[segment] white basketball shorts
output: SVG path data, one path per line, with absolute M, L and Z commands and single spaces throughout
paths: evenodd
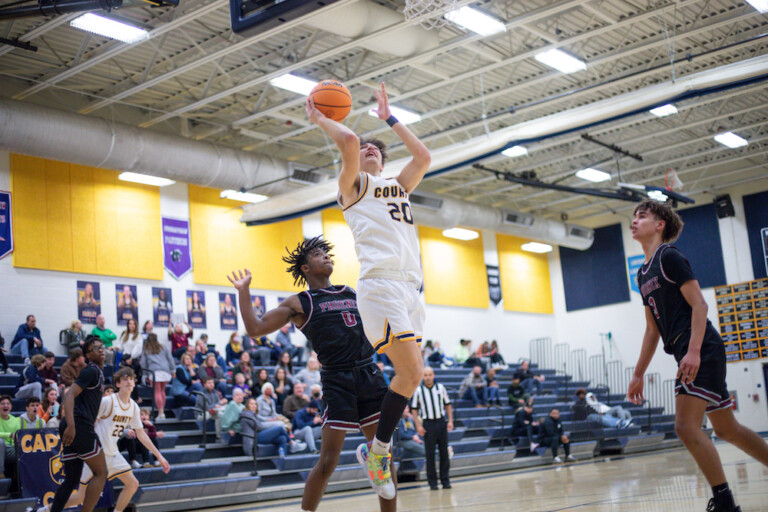
M 420 298 L 418 288 L 413 282 L 373 278 L 366 278 L 358 280 L 357 297 L 358 309 L 362 320 L 365 334 L 377 353 L 382 353 L 395 341 L 416 341 L 417 345 L 421 343 L 425 318 L 425 310 Z
M 122 454 L 119 452 L 111 456 L 105 453 L 106 463 L 108 471 L 108 480 L 111 480 L 121 475 L 131 471 L 131 467 Z M 87 464 L 85 464 L 82 471 L 80 482 L 82 485 L 86 485 L 92 479 L 93 475 Z

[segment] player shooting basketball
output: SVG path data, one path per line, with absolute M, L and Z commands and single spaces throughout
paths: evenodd
M 430 152 L 408 128 L 391 115 L 386 90 L 383 83 L 381 89 L 375 92 L 378 101 L 377 116 L 391 127 L 406 146 L 412 157 L 396 178 L 383 178 L 381 174 L 386 157 L 386 146 L 377 139 L 360 141 L 357 135 L 345 126 L 324 116 L 315 106 L 311 96 L 307 101 L 306 110 L 309 120 L 325 131 L 335 142 L 342 154 L 338 201 L 354 237 L 357 256 L 361 266 L 357 295 L 358 305 L 366 336 L 378 353 L 385 353 L 394 365 L 395 375 L 383 400 L 376 435 L 372 442 L 361 444 L 357 450 L 358 459 L 368 473 L 373 487 L 379 495 L 392 500 L 396 493 L 390 470 L 390 449 L 392 436 L 406 406 L 422 379 L 423 363 L 419 346 L 425 316 L 419 293 L 422 277 L 419 246 L 408 196 L 421 182 L 430 164 Z

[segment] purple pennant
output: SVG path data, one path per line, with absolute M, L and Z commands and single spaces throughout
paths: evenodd
M 163 245 L 164 257 L 164 267 L 170 274 L 178 280 L 192 270 L 191 250 L 189 228 L 189 220 L 172 219 L 163 217 L 162 222 Z

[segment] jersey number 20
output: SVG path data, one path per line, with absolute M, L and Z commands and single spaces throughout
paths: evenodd
M 391 202 L 386 204 L 391 207 L 389 213 L 393 220 L 400 222 L 401 220 L 409 224 L 413 224 L 413 219 L 410 206 L 409 204 L 404 202 L 399 204 L 397 203 Z

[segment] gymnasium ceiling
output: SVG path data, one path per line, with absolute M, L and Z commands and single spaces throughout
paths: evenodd
M 379 135 L 388 143 L 395 143 L 386 125 L 366 113 L 373 102 L 372 85 L 386 81 L 393 103 L 422 114 L 423 121 L 409 126 L 432 150 L 522 122 L 768 53 L 768 17 L 742 0 L 560 0 L 520 0 L 481 2 L 481 6 L 506 22 L 507 31 L 484 38 L 451 24 L 438 30 L 439 45 L 425 53 L 402 57 L 305 24 L 246 39 L 232 33 L 226 0 L 181 0 L 177 7 L 152 8 L 147 3 L 126 4 L 112 15 L 151 30 L 151 39 L 131 45 L 87 34 L 68 26 L 76 14 L 0 21 L 0 37 L 25 41 L 38 47 L 37 53 L 0 44 L 0 95 L 261 153 L 333 172 L 334 152 L 324 134 L 306 122 L 302 97 L 268 84 L 269 78 L 286 70 L 317 80 L 333 77 L 349 85 L 355 102 L 347 124 L 361 134 Z M 643 162 L 620 156 L 573 133 L 529 145 L 527 157 L 495 157 L 483 165 L 504 172 L 532 171 L 543 182 L 596 187 L 574 176 L 575 171 L 590 165 L 611 173 L 613 187 L 617 181 L 662 186 L 666 169 L 675 168 L 684 184 L 683 192 L 706 204 L 718 190 L 751 182 L 763 189 L 768 182 L 768 81 L 676 103 L 679 113 L 662 119 L 644 113 L 592 128 L 588 134 L 642 156 Z M 571 221 L 589 223 L 588 219 L 609 211 L 631 209 L 631 203 L 533 188 L 500 181 L 485 171 L 466 167 L 426 180 L 420 189 L 469 201 L 559 218 L 566 213 Z M 587 61 L 587 70 L 566 75 L 537 62 L 532 55 L 557 46 Z M 750 141 L 746 148 L 732 150 L 713 141 L 713 135 L 729 129 Z M 405 0 L 378 0 L 385 7 L 402 13 Z M 393 159 L 404 157 L 402 147 L 393 147 Z

